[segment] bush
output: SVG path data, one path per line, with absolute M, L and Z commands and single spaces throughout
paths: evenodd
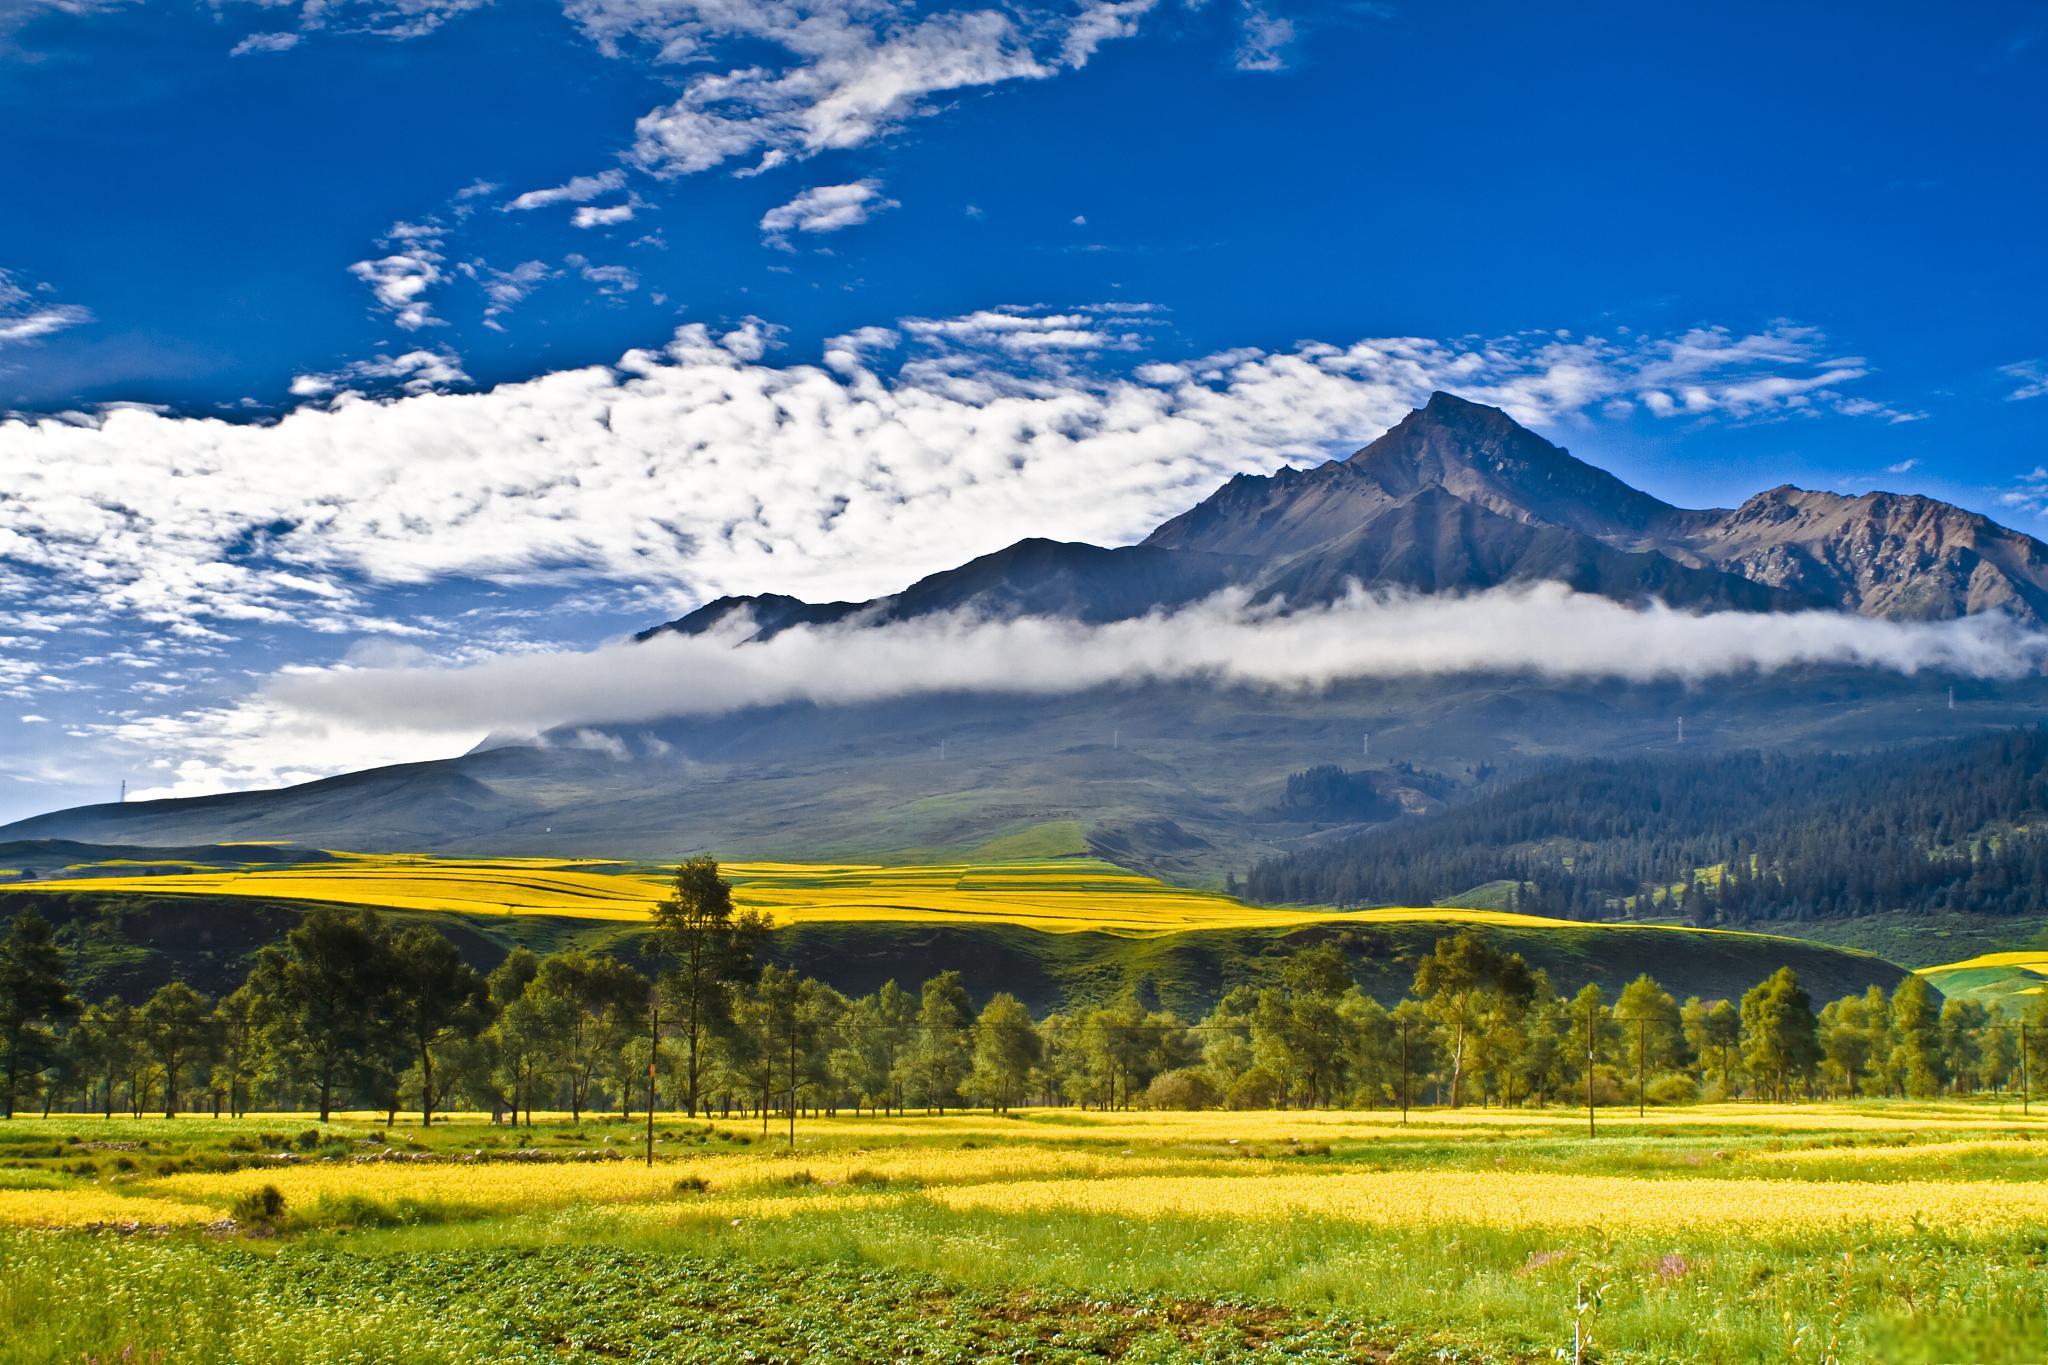
M 275 1232 L 285 1216 L 286 1199 L 276 1185 L 266 1184 L 259 1189 L 245 1192 L 235 1198 L 230 1207 L 230 1215 L 239 1227 L 252 1231 Z
M 882 1188 L 888 1184 L 887 1177 L 865 1168 L 851 1172 L 846 1179 L 846 1185 L 858 1188 Z
M 296 1140 L 296 1146 L 305 1151 L 310 1151 L 319 1147 L 322 1141 L 322 1136 L 318 1129 L 308 1129 L 299 1134 Z
M 1215 1086 L 1206 1073 L 1196 1068 L 1189 1067 L 1167 1071 L 1156 1077 L 1147 1088 L 1141 1100 L 1142 1106 L 1149 1109 L 1198 1110 L 1215 1108 L 1221 1098 Z
M 708 1180 L 701 1176 L 692 1175 L 677 1179 L 672 1186 L 675 1194 L 701 1194 L 707 1192 L 710 1187 Z
M 1230 1087 L 1225 1097 L 1228 1107 L 1241 1110 L 1249 1109 L 1272 1108 L 1279 1094 L 1279 1085 L 1275 1078 L 1262 1067 L 1254 1066 L 1241 1075 Z
M 1699 1083 L 1692 1076 L 1681 1073 L 1670 1072 L 1658 1075 L 1650 1080 L 1644 1089 L 1648 1102 L 1659 1105 L 1689 1105 L 1698 1102 L 1700 1095 Z

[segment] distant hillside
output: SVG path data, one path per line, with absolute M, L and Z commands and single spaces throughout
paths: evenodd
M 1247 879 L 1248 894 L 1263 901 L 1366 904 L 1444 897 L 1494 881 L 1514 885 L 1510 904 L 1525 912 L 1579 919 L 1667 913 L 1705 924 L 1853 917 L 1890 912 L 2035 916 L 2048 911 L 2048 729 L 2030 728 L 1967 741 L 1858 755 L 1739 753 L 1557 763 L 1439 814 L 1322 843 L 1254 866 Z
M 1045 932 L 1013 924 L 811 922 L 776 931 L 764 955 L 854 994 L 870 991 L 887 978 L 913 984 L 941 971 L 958 969 L 978 1002 L 999 989 L 1017 995 L 1036 1012 L 1110 1000 L 1128 987 L 1190 1018 L 1204 1014 L 1231 985 L 1265 982 L 1298 949 L 1331 940 L 1343 946 L 1359 983 L 1390 1004 L 1409 988 L 1418 961 L 1441 936 L 1469 926 L 1420 918 L 1395 922 L 1328 922 L 1296 928 L 1225 928 L 1150 935 L 1096 932 Z M 310 908 L 307 903 L 245 896 L 94 892 L 84 881 L 74 891 L 0 891 L 0 921 L 29 906 L 58 926 L 76 984 L 89 999 L 113 994 L 137 1002 L 169 979 L 183 980 L 213 995 L 231 989 L 245 976 L 252 953 L 286 934 Z M 1607 925 L 1535 927 L 1481 923 L 1474 930 L 1505 949 L 1519 951 L 1568 989 L 1595 980 L 1611 993 L 1647 970 L 1680 996 L 1735 997 L 1780 966 L 1791 965 L 1817 1001 L 1861 991 L 1872 983 L 1891 989 L 1906 973 L 1879 957 L 1786 938 Z M 515 945 L 541 952 L 576 946 L 641 962 L 645 925 L 556 915 L 412 911 L 382 912 L 402 924 L 425 923 L 448 935 L 472 964 L 487 970 Z

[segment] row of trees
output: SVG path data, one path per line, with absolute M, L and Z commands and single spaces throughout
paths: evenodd
M 713 861 L 687 862 L 656 919 L 653 978 L 602 954 L 513 952 L 486 977 L 431 927 L 391 932 L 369 911 L 315 910 L 278 945 L 261 950 L 243 984 L 214 1001 L 175 981 L 136 1007 L 112 999 L 81 1007 L 66 987 L 62 952 L 42 919 L 23 911 L 0 938 L 0 1034 L 7 1115 L 21 1102 L 96 1113 L 317 1107 L 324 1121 L 338 1105 L 419 1110 L 424 1123 L 457 1103 L 531 1121 L 534 1109 L 726 1111 L 941 1110 L 965 1104 L 1172 1108 L 1578 1102 L 1684 1102 L 1704 1097 L 1930 1096 L 2048 1085 L 2048 1058 L 2026 1042 L 2048 1039 L 2048 1000 L 2035 1001 L 2026 1019 L 2005 1019 L 1966 999 L 1943 1002 L 1920 978 L 1827 1003 L 1818 1012 L 1788 967 L 1733 1000 L 1678 1000 L 1646 974 L 1611 999 L 1595 984 L 1564 996 L 1543 972 L 1471 931 L 1439 940 L 1418 965 L 1410 995 L 1389 1007 L 1358 988 L 1342 948 L 1327 942 L 1285 959 L 1270 984 L 1232 988 L 1205 1018 L 1188 1022 L 1129 991 L 1110 1003 L 1034 1017 L 1013 995 L 997 993 L 976 1012 L 958 972 L 942 972 L 911 992 L 891 982 L 860 998 L 758 959 L 766 923 L 736 911 Z

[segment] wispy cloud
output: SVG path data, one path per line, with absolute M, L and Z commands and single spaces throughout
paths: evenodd
M 0 347 L 30 342 L 93 321 L 93 313 L 81 305 L 52 302 L 50 285 L 25 286 L 10 272 L 0 269 Z
M 2018 382 L 2018 386 L 2006 395 L 2008 401 L 2019 401 L 2048 396 L 2048 363 L 2040 359 L 2031 359 L 2000 367 L 2000 373 L 2010 379 Z
M 1285 70 L 1288 64 L 1288 53 L 1296 38 L 1295 25 L 1288 19 L 1276 14 L 1264 4 L 1248 0 L 1241 6 L 1239 42 L 1232 59 L 1237 70 L 1249 72 L 1275 72 Z
M 243 38 L 230 49 L 230 55 L 236 57 L 255 54 L 284 52 L 298 46 L 302 36 L 294 31 L 253 33 Z
M 612 168 L 596 174 L 577 176 L 558 186 L 525 192 L 504 204 L 506 211 L 527 211 L 562 203 L 583 203 L 620 190 L 625 185 L 625 173 L 622 169 Z
M 1129 35 L 1157 0 L 1084 0 L 1077 9 L 926 11 L 907 2 L 832 0 L 817 4 L 726 5 L 692 1 L 656 7 L 630 0 L 570 0 L 569 11 L 605 51 L 646 50 L 665 63 L 702 62 L 736 42 L 780 50 L 781 60 L 755 61 L 691 78 L 678 98 L 641 118 L 633 151 L 636 163 L 658 175 L 687 175 L 751 157 L 756 171 L 830 150 L 861 146 L 929 108 L 931 96 L 1019 80 L 1041 80 L 1085 65 L 1102 43 Z

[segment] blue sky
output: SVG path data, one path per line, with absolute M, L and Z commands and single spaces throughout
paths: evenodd
M 463 735 L 374 735 L 281 715 L 265 690 L 281 673 L 396 658 L 457 662 L 592 645 L 724 591 L 871 594 L 1026 534 L 1127 540 L 1231 474 L 1351 449 L 1438 385 L 1497 402 L 1577 452 L 1676 502 L 1729 503 L 1770 484 L 1926 490 L 2041 533 L 2048 384 L 2042 127 L 2048 127 L 2048 5 L 1716 6 L 1689 16 L 1635 6 L 1083 0 L 1040 6 L 622 0 L 0 1 L 0 411 L 0 765 L 0 817 L 101 796 L 125 775 L 142 791 L 215 791 L 463 747 Z

